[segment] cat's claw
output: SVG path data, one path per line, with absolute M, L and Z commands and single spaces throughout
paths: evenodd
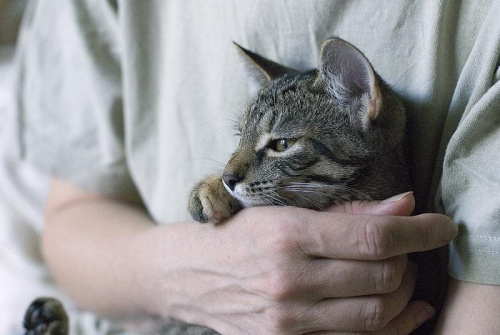
M 69 330 L 69 319 L 61 303 L 57 299 L 51 298 L 39 298 L 32 302 L 25 314 L 24 321 L 25 335 L 67 335 Z

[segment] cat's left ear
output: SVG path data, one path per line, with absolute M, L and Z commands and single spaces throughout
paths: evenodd
M 252 95 L 254 95 L 273 80 L 278 78 L 288 73 L 296 73 L 297 71 L 286 67 L 263 57 L 249 50 L 244 48 L 235 42 L 233 42 L 240 54 L 244 64 L 246 71 L 250 78 L 250 88 Z
M 313 86 L 324 88 L 329 94 L 341 104 L 345 106 L 353 106 L 355 110 L 360 109 L 364 115 L 359 115 L 363 120 L 365 125 L 371 121 L 376 120 L 381 109 L 382 102 L 378 80 L 371 65 L 364 55 L 352 45 L 345 41 L 338 39 L 329 39 L 323 43 L 320 54 L 320 63 L 318 76 Z

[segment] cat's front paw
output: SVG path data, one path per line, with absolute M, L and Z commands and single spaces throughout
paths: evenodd
M 57 299 L 51 298 L 39 298 L 32 302 L 25 314 L 23 325 L 25 329 L 25 335 L 67 335 L 69 330 L 69 319 L 61 303 Z
M 188 206 L 188 209 L 192 217 L 197 221 L 204 223 L 210 222 L 213 223 L 217 223 L 226 219 L 242 208 L 241 207 L 240 203 L 228 194 L 222 183 L 222 179 L 220 175 L 211 175 L 206 177 L 194 187 L 190 194 Z

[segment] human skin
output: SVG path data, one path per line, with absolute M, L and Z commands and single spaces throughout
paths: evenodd
M 434 333 L 436 335 L 452 334 L 455 335 L 467 335 L 471 334 L 478 335 L 500 334 L 500 286 L 492 285 L 485 285 L 461 281 L 451 278 L 444 310 Z
M 436 248 L 446 244 L 457 235 L 457 227 L 446 215 L 426 214 L 409 217 L 415 202 L 411 193 L 383 202 L 355 202 L 335 207 L 326 212 L 287 207 L 263 207 L 245 209 L 220 225 L 204 225 L 192 222 L 184 222 L 161 226 L 155 224 L 143 209 L 132 204 L 84 191 L 60 180 L 53 180 L 46 206 L 46 228 L 43 235 L 43 249 L 46 260 L 59 284 L 79 306 L 115 320 L 139 324 L 154 318 L 164 320 L 172 318 L 213 328 L 224 334 L 345 334 L 368 331 L 372 334 L 408 334 L 434 313 L 427 303 L 420 301 L 407 304 L 414 290 L 416 267 L 407 262 L 406 254 Z

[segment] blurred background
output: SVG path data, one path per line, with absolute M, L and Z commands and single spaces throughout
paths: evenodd
M 0 152 L 0 331 L 1 335 L 22 334 L 22 319 L 25 309 L 35 297 L 42 295 L 51 295 L 60 296 L 52 282 L 47 270 L 43 264 L 39 248 L 39 239 L 43 224 L 43 203 L 48 187 L 48 181 L 46 177 L 38 173 L 30 167 L 10 156 L 4 147 Z M 27 5 L 27 0 L 0 0 L 0 140 L 2 142 L 8 126 L 7 120 L 11 115 L 13 99 L 12 94 L 15 83 L 13 69 L 15 65 L 15 47 L 23 12 Z
M 14 111 L 16 101 L 13 93 L 17 84 L 15 71 L 17 60 L 16 42 L 22 38 L 23 14 L 30 12 L 36 6 L 37 0 L 0 0 L 0 335 L 19 335 L 24 334 L 22 323 L 25 311 L 33 300 L 41 296 L 56 297 L 62 301 L 70 317 L 70 335 L 95 335 L 126 334 L 108 322 L 100 319 L 91 313 L 79 310 L 58 290 L 43 261 L 40 249 L 40 239 L 44 224 L 43 205 L 49 189 L 49 178 L 17 158 L 5 144 L 8 136 L 12 136 L 11 128 L 16 127 L 17 120 Z

